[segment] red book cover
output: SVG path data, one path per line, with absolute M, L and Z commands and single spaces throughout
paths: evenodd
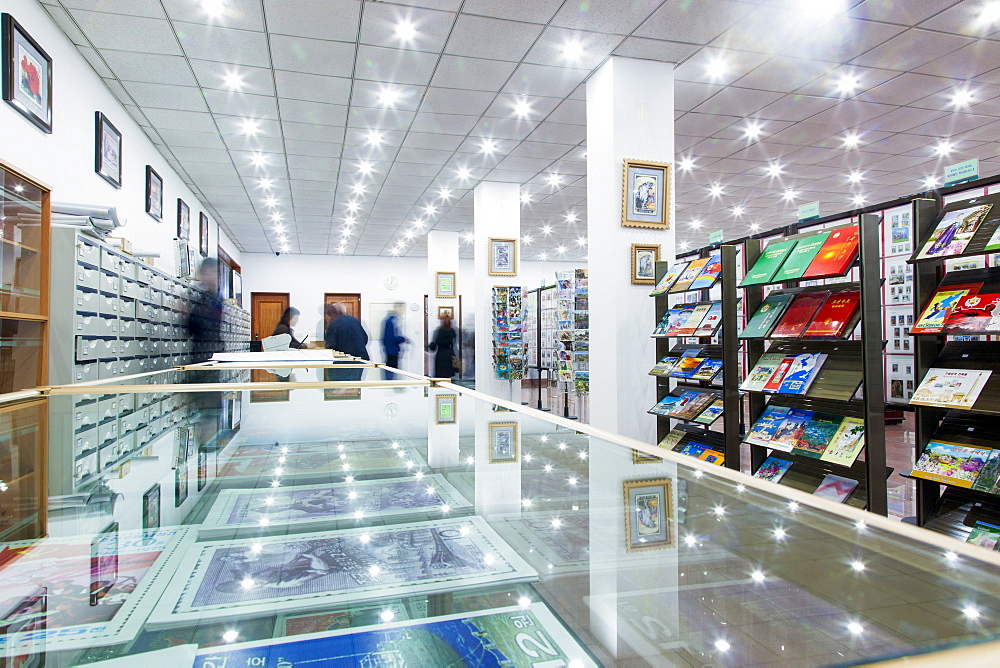
M 831 234 L 812 261 L 802 278 L 807 279 L 823 276 L 844 275 L 854 262 L 859 252 L 859 227 L 855 225 L 837 230 Z
M 793 338 L 801 336 L 811 322 L 817 311 L 830 295 L 830 291 L 803 292 L 796 296 L 771 334 L 771 338 Z
M 804 333 L 804 337 L 844 337 L 846 326 L 853 322 L 860 307 L 860 291 L 851 290 L 834 293 L 821 307 Z
M 773 393 L 779 390 L 784 377 L 791 369 L 796 356 L 786 356 L 778 366 L 770 378 L 762 389 L 763 392 L 769 392 Z
M 944 333 L 1000 333 L 1000 294 L 979 294 L 963 297 L 955 308 L 951 309 L 945 317 Z

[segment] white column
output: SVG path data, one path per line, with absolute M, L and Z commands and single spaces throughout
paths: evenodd
M 437 298 L 437 272 L 453 272 L 456 276 L 456 286 L 460 286 L 459 267 L 459 232 L 433 230 L 427 234 L 428 254 L 427 258 L 428 332 L 429 340 L 439 324 L 438 313 L 440 306 L 452 307 L 455 319 L 454 326 L 459 327 L 459 300 L 457 296 L 449 298 Z M 427 370 L 422 366 L 422 370 L 428 371 L 429 375 L 433 376 L 433 366 Z M 456 340 L 456 355 L 461 344 L 460 340 Z
M 630 284 L 631 250 L 632 243 L 660 244 L 662 261 L 674 258 L 674 231 L 622 227 L 623 160 L 628 159 L 673 164 L 673 64 L 612 57 L 587 83 L 587 212 L 590 255 L 589 270 L 591 414 L 591 425 L 655 444 L 656 422 L 646 411 L 656 402 L 655 383 L 646 375 L 655 358 L 654 341 L 648 336 L 655 325 L 649 286 Z M 669 215 L 673 220 L 674 205 L 671 197 Z
M 656 420 L 645 411 L 656 402 L 655 382 L 647 374 L 656 353 L 650 334 L 654 326 L 650 286 L 630 284 L 631 244 L 660 244 L 662 260 L 670 261 L 674 256 L 674 231 L 621 227 L 624 159 L 673 164 L 673 64 L 612 58 L 587 83 L 587 161 L 589 264 L 591 425 L 655 444 Z M 623 628 L 619 628 L 617 604 L 619 597 L 645 591 L 677 592 L 677 549 L 630 553 L 626 552 L 621 502 L 624 481 L 674 478 L 676 502 L 676 467 L 670 463 L 632 464 L 630 451 L 592 437 L 589 462 L 591 499 L 590 527 L 601 527 L 601 533 L 591 533 L 590 623 L 593 633 L 615 659 L 629 659 L 618 646 Z M 655 622 L 676 630 L 676 592 L 657 601 L 675 613 Z M 675 516 L 666 518 L 674 532 L 679 529 Z M 673 200 L 668 213 L 673 220 Z
M 520 383 L 496 379 L 492 359 L 492 334 L 493 326 L 492 287 L 502 285 L 524 285 L 518 276 L 489 276 L 489 238 L 520 238 L 520 209 L 519 184 L 485 182 L 476 187 L 474 195 L 474 281 L 476 336 L 476 390 L 520 403 Z M 475 490 L 476 513 L 488 518 L 497 515 L 511 515 L 520 511 L 521 491 L 521 462 L 497 464 L 490 464 L 489 424 L 493 422 L 518 422 L 517 413 L 493 413 L 490 404 L 476 401 Z

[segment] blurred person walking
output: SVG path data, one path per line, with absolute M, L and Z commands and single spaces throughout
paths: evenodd
M 386 366 L 399 369 L 399 358 L 403 344 L 408 343 L 408 339 L 402 335 L 399 329 L 398 318 L 405 307 L 405 303 L 397 302 L 387 314 L 382 324 L 382 343 Z M 392 380 L 396 377 L 392 372 L 384 371 L 383 375 L 386 380 Z
M 431 342 L 427 348 L 434 353 L 434 377 L 451 379 L 458 370 L 458 362 L 455 350 L 455 345 L 457 338 L 457 332 L 452 325 L 452 318 L 445 316 L 440 319 L 440 325 L 435 331 Z
M 219 262 L 214 258 L 206 258 L 199 267 L 198 276 L 198 287 L 207 293 L 201 301 L 197 301 L 188 316 L 187 327 L 193 343 L 192 352 L 195 362 L 207 361 L 213 353 L 222 351 L 222 330 L 223 308 L 222 300 L 219 294 L 219 282 L 218 278 Z
M 291 337 L 289 348 L 297 349 L 303 344 L 294 336 L 293 328 L 298 322 L 300 316 L 300 312 L 297 308 L 291 307 L 287 307 L 284 311 L 279 322 L 273 331 L 272 336 L 287 334 Z
M 365 360 L 370 360 L 367 348 L 369 337 L 359 320 L 347 314 L 344 305 L 340 303 L 334 303 L 327 306 L 325 311 L 330 320 L 325 333 L 325 347 Z

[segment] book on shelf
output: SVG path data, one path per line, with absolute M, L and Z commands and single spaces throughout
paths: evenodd
M 989 237 L 984 247 L 984 252 L 1000 251 L 1000 217 L 997 217 L 993 224 L 992 234 Z M 982 233 L 987 230 L 981 230 Z
M 717 253 L 710 256 L 708 260 L 697 277 L 691 284 L 688 289 L 691 290 L 711 288 L 718 279 L 722 269 L 721 253 Z
M 742 287 L 770 283 L 786 258 L 796 245 L 796 240 L 782 240 L 771 241 L 763 250 L 761 255 L 738 286 Z
M 781 267 L 775 275 L 772 281 L 777 282 L 793 281 L 801 279 L 823 246 L 831 235 L 831 231 L 823 231 L 801 239 L 785 260 Z
M 649 296 L 657 296 L 666 293 L 678 279 L 685 270 L 689 263 L 686 261 L 679 261 L 671 265 L 664 277 L 659 281 L 651 292 Z
M 818 375 L 828 355 L 824 353 L 815 352 L 799 354 L 795 356 L 791 366 L 781 380 L 778 392 L 782 393 L 799 395 L 806 394 Z
M 725 458 L 723 453 L 713 449 L 706 449 L 698 458 L 704 461 L 720 466 L 723 465 Z
M 671 309 L 664 314 L 654 329 L 653 336 L 664 335 L 665 334 L 669 325 L 672 312 L 677 309 Z
M 781 353 L 766 353 L 760 357 L 755 365 L 749 372 L 746 378 L 740 387 L 741 390 L 750 391 L 762 391 L 767 383 L 778 367 L 785 358 L 785 355 Z
M 992 204 L 980 204 L 943 212 L 941 219 L 917 255 L 916 259 L 925 259 L 945 257 L 962 254 L 980 225 L 992 208 Z
M 793 448 L 794 453 L 808 458 L 820 459 L 842 424 L 844 417 L 839 415 L 816 412 L 811 418 L 799 437 L 798 441 Z
M 772 293 L 765 298 L 739 335 L 740 339 L 759 338 L 767 337 L 794 298 L 795 294 L 785 293 Z
M 705 451 L 711 449 L 707 446 L 694 442 L 687 442 L 678 452 L 681 454 L 694 457 L 700 457 Z
M 688 291 L 691 285 L 697 278 L 708 263 L 709 258 L 699 258 L 691 262 L 669 290 L 668 293 L 676 293 Z
M 991 374 L 991 370 L 980 370 L 941 368 L 930 368 L 922 381 L 910 399 L 911 404 L 961 409 L 970 409 L 974 405 Z
M 949 312 L 959 304 L 965 296 L 975 295 L 983 285 L 982 283 L 970 283 L 957 285 L 939 286 L 918 318 L 911 329 L 911 333 L 939 333 L 943 332 Z
M 671 333 L 680 336 L 690 336 L 694 334 L 711 308 L 711 304 L 707 303 L 695 305 L 688 318 L 683 325 Z
M 680 359 L 677 365 L 669 376 L 676 378 L 688 379 L 692 378 L 697 369 L 705 360 L 705 358 L 697 357 L 689 357 L 685 356 Z
M 762 391 L 769 393 L 776 393 L 780 391 L 782 382 L 785 376 L 789 372 L 796 357 L 793 355 L 789 355 L 783 357 L 768 380 L 763 386 Z
M 910 474 L 913 476 L 965 488 L 971 488 L 990 455 L 992 448 L 975 447 L 952 442 L 933 440 L 928 443 Z
M 771 456 L 765 460 L 754 474 L 755 477 L 775 483 L 779 482 L 792 465 L 792 462 Z
M 656 415 L 667 416 L 676 406 L 680 400 L 679 396 L 668 395 L 661 400 L 648 411 L 646 412 Z
M 845 337 L 852 331 L 860 315 L 860 298 L 861 294 L 859 290 L 849 290 L 832 293 L 816 313 L 803 334 L 805 338 Z
M 995 333 L 1000 334 L 1000 294 L 976 294 L 963 297 L 954 308 L 949 311 L 945 319 L 944 332 L 949 334 L 958 333 Z
M 723 363 L 721 360 L 715 360 L 705 359 L 698 367 L 690 378 L 694 380 L 702 380 L 711 381 L 722 371 Z
M 690 316 L 695 306 L 687 305 L 671 308 L 667 313 L 667 321 L 665 329 L 663 333 L 667 335 L 673 335 L 680 329 Z
M 858 486 L 859 482 L 856 480 L 832 474 L 826 474 L 823 479 L 813 494 L 820 497 L 843 503 L 847 501 L 850 496 Z
M 791 409 L 786 407 L 774 406 L 767 406 L 761 415 L 747 434 L 744 440 L 749 443 L 764 446 L 769 446 L 772 439 Z
M 649 375 L 669 375 L 680 359 L 679 357 L 665 356 L 650 370 Z
M 724 406 L 723 399 L 719 398 L 706 408 L 698 415 L 693 420 L 701 424 L 711 425 L 723 414 Z
M 771 333 L 771 338 L 796 338 L 802 335 L 812 321 L 816 313 L 831 294 L 831 291 L 822 291 L 804 292 L 796 295 Z
M 715 399 L 717 395 L 708 392 L 700 393 L 684 392 L 681 396 L 682 398 L 670 413 L 670 416 L 683 420 L 692 420 Z M 693 393 L 696 396 L 688 397 L 685 401 L 685 397 Z
M 829 444 L 820 458 L 823 461 L 849 467 L 853 465 L 864 446 L 864 440 L 865 425 L 863 419 L 851 417 L 844 417 L 838 430 L 831 439 Z
M 671 450 L 687 436 L 689 435 L 688 432 L 677 429 L 673 429 L 658 443 L 658 447 Z
M 859 225 L 853 225 L 839 229 L 833 230 L 816 255 L 801 278 L 808 279 L 826 276 L 839 276 L 845 274 L 853 264 L 859 254 Z
M 802 409 L 791 409 L 785 419 L 776 431 L 769 445 L 770 448 L 790 453 L 796 445 L 803 432 L 814 414 L 814 411 Z
M 694 333 L 694 336 L 703 337 L 713 336 L 722 322 L 722 302 L 714 302 L 711 306 L 704 319 Z
M 966 542 L 972 544 L 996 551 L 1000 551 L 1000 526 L 981 521 L 977 521 L 970 532 Z
M 994 494 L 1000 493 L 1000 465 L 1000 450 L 994 449 L 989 455 L 979 475 L 974 483 L 972 488 L 976 490 Z

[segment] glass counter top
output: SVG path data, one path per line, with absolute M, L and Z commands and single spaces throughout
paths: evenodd
M 0 552 L 0 656 L 71 666 L 166 649 L 161 665 L 211 667 L 337 665 L 752 666 L 830 665 L 995 639 L 1000 611 L 1000 561 L 994 553 L 672 453 L 600 433 L 594 429 L 444 384 L 435 388 L 415 378 L 378 383 L 382 369 L 357 368 L 370 385 L 309 387 L 325 369 L 302 370 L 304 381 L 281 389 L 163 390 L 179 382 L 151 383 L 151 391 L 114 392 L 114 385 L 35 400 L 6 424 L 0 452 L 0 479 L 21 464 L 20 476 L 41 474 L 41 462 L 18 451 L 34 442 L 20 432 L 34 414 L 35 442 L 48 447 L 47 496 L 37 504 L 33 521 L 5 527 Z M 27 535 L 39 525 L 46 537 Z

